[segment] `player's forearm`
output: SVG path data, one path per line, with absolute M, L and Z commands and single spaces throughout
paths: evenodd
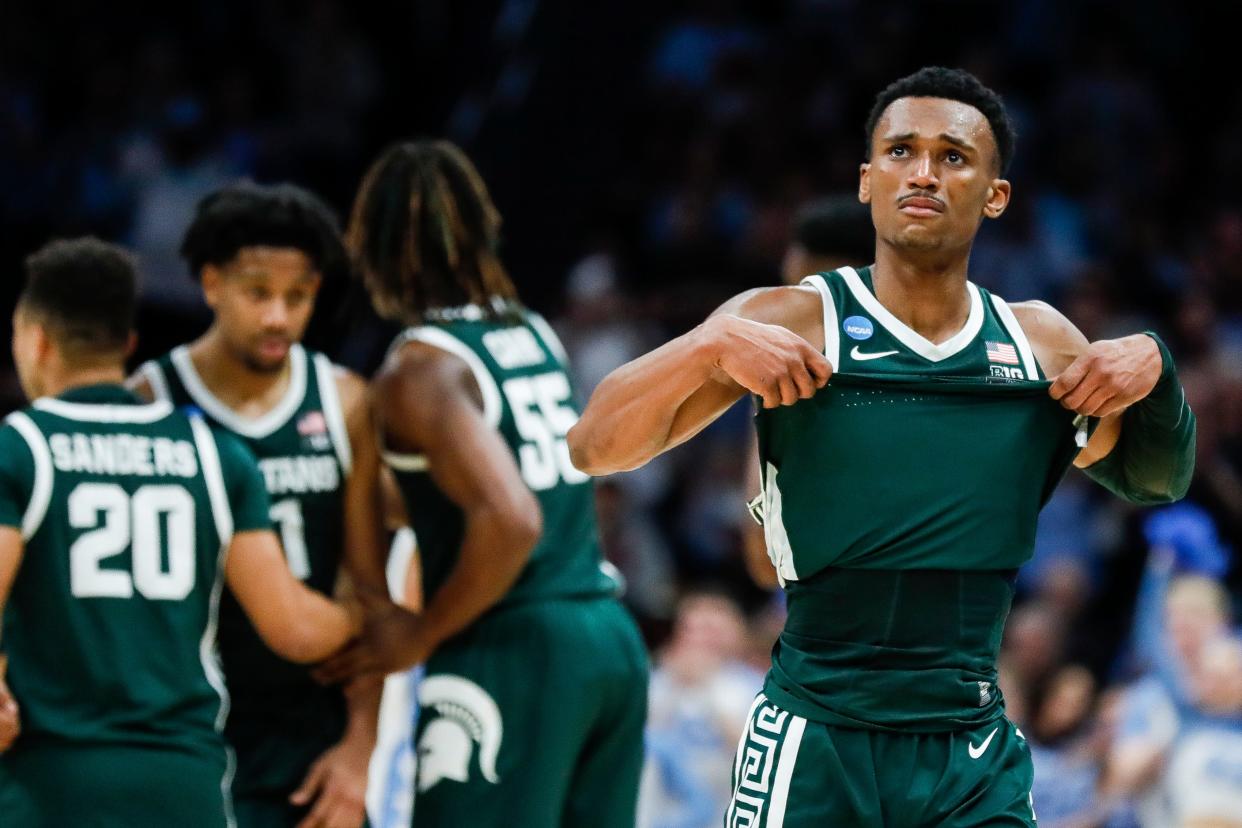
M 711 379 L 717 358 L 714 331 L 716 321 L 710 320 L 680 337 L 612 372 L 596 388 L 579 421 L 567 434 L 571 457 L 576 467 L 594 476 L 637 468 L 670 447 L 678 412 L 690 397 Z
M 1163 343 L 1153 335 L 1160 349 L 1164 367 L 1156 386 L 1147 397 L 1124 411 L 1118 443 L 1103 459 L 1085 468 L 1085 473 L 1094 480 L 1128 501 L 1144 505 L 1166 503 L 1178 500 L 1186 494 L 1194 471 L 1196 430 L 1195 417 L 1187 402 L 1170 355 Z
M 368 750 L 373 749 L 377 736 L 379 712 L 384 682 L 383 676 L 363 675 L 353 679 L 345 686 L 345 695 L 347 707 L 347 719 L 345 733 L 341 742 L 349 742 Z
M 419 657 L 424 658 L 443 642 L 465 629 L 501 600 L 514 585 L 525 566 L 541 532 L 540 520 L 514 515 L 507 516 L 491 505 L 467 510 L 465 532 L 458 562 L 428 604 L 421 617 Z
M 276 640 L 267 642 L 283 657 L 297 663 L 312 663 L 325 659 L 343 647 L 358 632 L 358 624 L 343 606 L 297 582 L 297 588 L 285 601 L 287 608 L 282 614 L 288 621 L 286 627 L 275 634 Z

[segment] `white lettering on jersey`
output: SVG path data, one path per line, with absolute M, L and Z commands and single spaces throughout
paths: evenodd
M 47 438 L 55 467 L 62 472 L 80 472 L 105 475 L 168 476 L 187 478 L 195 476 L 199 470 L 194 446 L 188 441 L 123 433 L 113 434 L 53 433 Z
M 257 462 L 264 477 L 267 490 L 272 495 L 297 494 L 334 491 L 340 486 L 340 470 L 336 456 L 304 456 L 263 458 Z
M 507 370 L 539 365 L 547 362 L 547 356 L 530 330 L 522 326 L 491 331 L 485 334 L 482 339 L 484 345 L 500 367 Z

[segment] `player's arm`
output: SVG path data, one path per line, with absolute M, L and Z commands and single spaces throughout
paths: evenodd
M 12 586 L 19 569 L 24 549 L 24 545 L 20 531 L 15 525 L 2 525 L 0 529 L 0 618 L 2 618 Z M 16 701 L 10 693 L 7 683 L 7 657 L 0 651 L 0 753 L 6 752 L 20 735 L 20 712 Z
M 226 582 L 264 643 L 277 654 L 290 661 L 305 663 L 320 661 L 343 647 L 359 627 L 343 607 L 298 581 L 291 573 L 276 535 L 269 529 L 252 529 L 235 533 L 228 549 L 225 568 Z
M 1065 407 L 1080 414 L 1101 418 L 1097 429 L 1074 461 L 1088 476 L 1126 500 L 1141 504 L 1168 503 L 1182 498 L 1188 490 L 1194 467 L 1196 420 L 1187 402 L 1168 349 L 1154 334 L 1141 334 L 1089 343 L 1080 331 L 1059 312 L 1042 302 L 1024 302 L 1012 306 L 1046 375 L 1054 378 L 1049 393 Z
M 386 553 L 379 476 L 379 459 L 365 382 L 355 374 L 339 368 L 336 383 L 350 447 L 350 470 L 344 486 L 344 539 L 343 560 L 351 587 L 383 593 L 386 589 L 384 558 Z M 289 799 L 297 807 L 315 803 L 298 828 L 325 825 L 361 825 L 365 819 L 365 799 L 369 761 L 375 745 L 384 677 L 368 674 L 351 680 L 345 689 L 347 720 L 343 737 L 312 764 L 300 786 Z
M 322 680 L 330 681 L 365 672 L 390 672 L 420 663 L 442 642 L 466 627 L 507 594 L 524 567 L 543 529 L 539 503 L 526 485 L 511 451 L 495 428 L 484 417 L 480 392 L 468 366 L 457 357 L 432 347 L 415 343 L 407 346 L 377 376 L 371 395 L 384 442 L 394 451 L 425 455 L 434 484 L 463 512 L 464 532 L 457 563 L 420 615 L 407 614 L 409 630 L 402 641 L 394 643 L 392 658 L 355 646 L 317 671 Z
M 748 392 L 758 395 L 766 409 L 811 397 L 828 380 L 832 369 L 822 353 L 822 307 L 818 292 L 801 286 L 756 289 L 730 299 L 705 322 L 659 348 L 611 372 L 595 390 L 580 420 L 567 435 L 574 466 L 594 476 L 634 469 L 698 433 Z
M 264 482 L 252 455 L 240 441 L 223 432 L 214 432 L 214 436 L 234 530 L 227 550 L 224 573 L 226 582 L 264 643 L 277 654 L 291 661 L 305 663 L 319 661 L 341 648 L 356 631 L 358 626 L 342 606 L 306 586 L 292 575 L 279 542 L 270 525 L 270 503 Z

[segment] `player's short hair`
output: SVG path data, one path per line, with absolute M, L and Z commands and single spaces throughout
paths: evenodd
M 206 196 L 198 203 L 194 218 L 185 233 L 180 250 L 194 277 L 199 278 L 203 267 L 208 264 L 220 266 L 232 260 L 242 248 L 259 246 L 297 249 L 308 257 L 316 271 L 326 276 L 343 266 L 346 260 L 338 222 L 332 210 L 312 192 L 291 184 L 261 185 L 246 181 L 229 185 Z
M 357 272 L 362 277 L 377 313 L 388 319 L 412 322 L 431 311 L 475 304 L 488 317 L 500 315 L 517 302 L 517 291 L 499 259 L 501 217 L 477 169 L 460 149 L 448 141 L 413 141 L 394 145 L 385 150 L 366 173 L 354 203 L 346 239 Z
M 865 156 L 870 156 L 874 134 L 878 122 L 889 105 L 898 99 L 912 97 L 931 97 L 958 101 L 975 108 L 987 119 L 997 145 L 1001 174 L 1007 172 L 1015 151 L 1017 135 L 1016 130 L 1000 95 L 986 86 L 974 75 L 962 69 L 934 66 L 923 68 L 892 83 L 877 95 L 865 124 Z
M 135 264 L 131 255 L 120 247 L 91 237 L 52 241 L 24 260 L 26 283 L 18 301 L 18 309 L 40 322 L 59 346 L 77 355 L 111 355 L 127 348 L 136 313 L 138 282 Z
M 874 229 L 869 208 L 858 201 L 857 195 L 843 195 L 821 198 L 802 206 L 795 215 L 793 223 L 793 241 L 813 256 L 827 256 L 840 255 L 852 260 L 869 261 L 874 253 Z

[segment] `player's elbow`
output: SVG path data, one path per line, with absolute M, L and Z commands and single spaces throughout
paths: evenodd
M 264 641 L 272 651 L 287 661 L 300 664 L 309 664 L 322 660 L 331 654 L 331 650 L 324 647 L 322 639 L 311 628 L 294 623 L 261 632 Z
M 569 431 L 567 438 L 571 462 L 575 468 L 590 476 L 602 476 L 626 470 L 615 454 L 614 447 L 599 433 L 598 429 L 593 429 L 581 420 Z

